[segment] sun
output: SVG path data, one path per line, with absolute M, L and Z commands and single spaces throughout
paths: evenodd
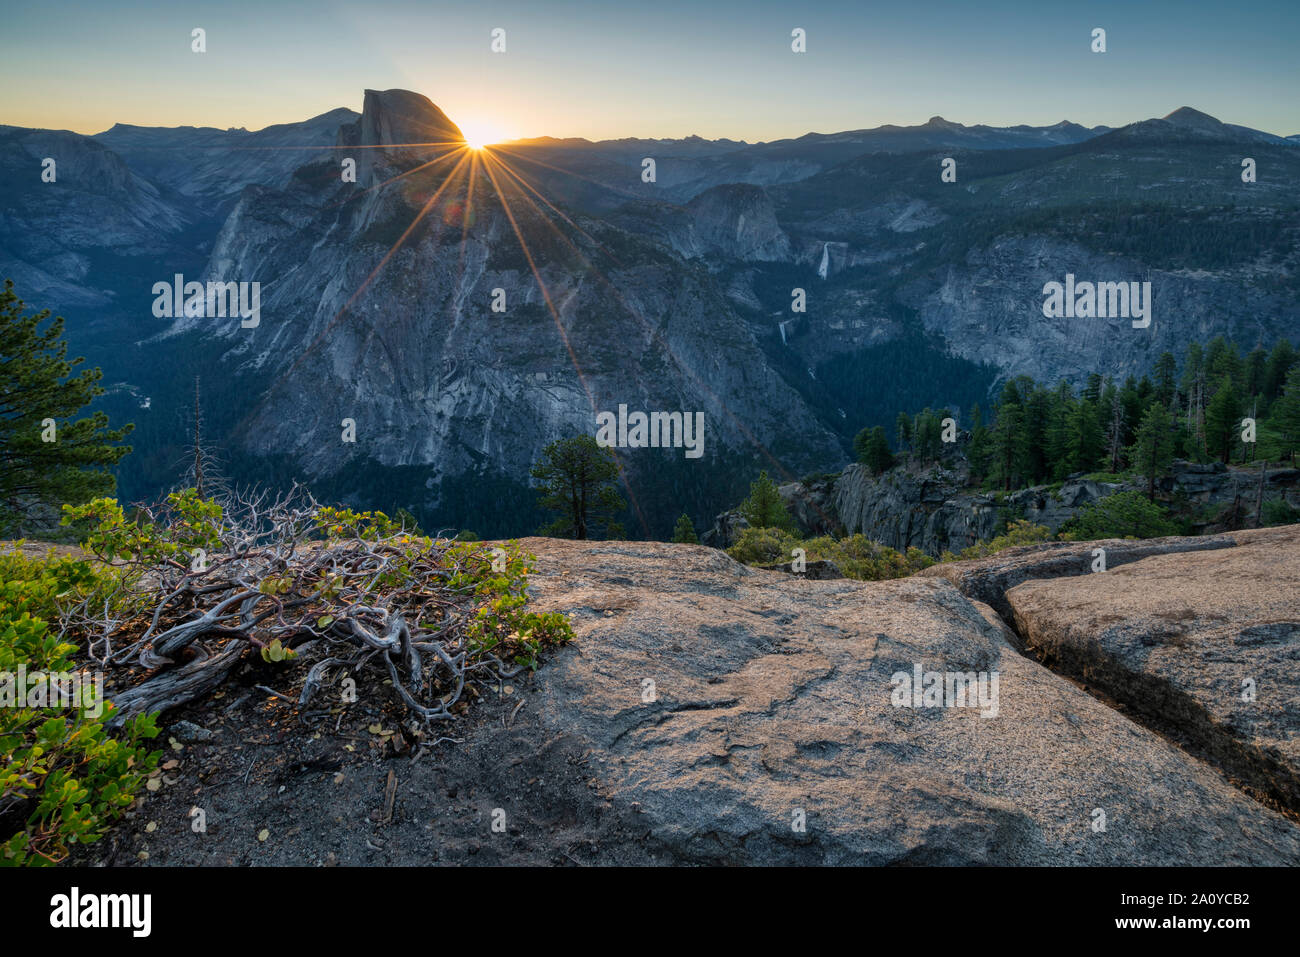
M 500 126 L 487 119 L 478 119 L 459 124 L 468 149 L 479 151 L 490 145 L 501 142 L 508 137 Z

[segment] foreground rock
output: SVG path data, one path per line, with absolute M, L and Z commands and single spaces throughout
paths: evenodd
M 1157 726 L 1187 738 L 1190 746 L 1253 791 L 1300 812 L 1300 589 L 1300 525 L 1235 534 L 1235 547 L 1208 552 L 1152 555 L 1100 574 L 1018 584 L 1005 594 L 1018 631 L 1032 650 L 1060 670 L 1090 684 Z
M 1008 621 L 1012 618 L 1012 610 L 1006 598 L 1007 591 L 1025 581 L 1089 575 L 1100 558 L 1104 558 L 1106 568 L 1111 569 L 1152 556 L 1197 551 L 1213 551 L 1233 547 L 1237 540 L 1231 535 L 1200 537 L 1171 537 L 1141 540 L 1104 540 L 1089 542 L 1056 542 L 1010 548 L 986 558 L 936 564 L 920 572 L 922 576 L 943 578 L 952 583 L 967 597 L 990 605 Z M 1100 548 L 1105 555 L 1094 554 Z
M 757 864 L 1300 864 L 1300 828 L 1228 784 L 1219 773 L 1011 648 L 997 619 L 940 577 L 918 577 L 894 582 L 810 581 L 741 566 L 715 550 L 653 543 L 576 543 L 532 538 L 523 544 L 540 559 L 532 590 L 538 609 L 571 612 L 578 640 L 537 673 L 530 697 L 547 732 L 585 743 L 596 789 L 615 806 L 638 809 L 649 838 L 679 861 Z M 892 676 L 921 670 L 996 675 L 999 682 L 982 707 L 895 707 Z

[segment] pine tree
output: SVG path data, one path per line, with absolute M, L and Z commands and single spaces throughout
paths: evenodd
M 1154 368 L 1154 381 L 1155 397 L 1168 409 L 1174 402 L 1177 387 L 1176 376 L 1177 363 L 1173 354 L 1166 350 L 1158 358 Z
M 1153 402 L 1143 416 L 1130 452 L 1130 459 L 1134 468 L 1148 479 L 1148 499 L 1153 502 L 1156 479 L 1172 462 L 1174 425 L 1168 410 L 1161 402 Z
M 972 478 L 977 481 L 985 475 L 987 470 L 987 459 L 989 452 L 989 433 L 987 428 L 983 425 L 981 409 L 978 403 L 973 406 L 971 416 L 972 423 L 970 443 L 967 452 L 967 458 L 970 464 L 972 472 Z
M 911 418 L 904 412 L 899 412 L 895 422 L 896 436 L 896 442 L 900 453 L 909 448 L 912 441 L 912 425 Z
M 1113 383 L 1108 383 L 1098 408 L 1106 412 L 1104 431 L 1106 452 L 1111 472 L 1118 472 L 1121 454 L 1125 446 L 1124 423 L 1124 410 L 1119 391 L 1115 387 Z
M 1082 398 L 1073 409 L 1070 421 L 1070 444 L 1071 464 L 1073 472 L 1093 472 L 1099 468 L 1105 449 L 1104 435 L 1097 404 Z
M 786 507 L 779 493 L 777 484 L 769 477 L 767 471 L 761 471 L 759 477 L 751 484 L 750 495 L 739 507 L 739 512 L 751 526 L 758 528 L 777 528 L 791 531 L 795 531 L 795 524 Z
M 1020 401 L 1020 394 L 1010 382 L 1003 389 L 1002 400 L 997 409 L 995 422 L 991 431 L 990 441 L 991 451 L 991 476 L 1007 490 L 1017 487 L 1023 474 L 1025 435 L 1025 411 Z
M 618 477 L 618 467 L 611 450 L 598 444 L 594 436 L 581 435 L 573 438 L 556 440 L 546 446 L 539 461 L 531 469 L 531 476 L 541 483 L 540 507 L 561 513 L 558 518 L 543 530 L 547 534 L 586 540 L 595 526 L 603 523 L 611 537 L 622 529 L 611 517 L 626 506 L 613 486 Z
M 892 467 L 894 463 L 885 432 L 882 426 L 876 426 L 867 431 L 859 456 L 859 461 L 866 466 L 873 474 L 878 475 Z
M 677 543 L 699 544 L 699 540 L 692 522 L 687 514 L 683 513 L 676 522 L 673 533 L 672 542 Z
M 1206 398 L 1206 380 L 1204 364 L 1204 353 L 1200 342 L 1191 342 L 1188 347 L 1183 373 L 1180 383 L 1180 390 L 1186 399 L 1186 429 L 1191 438 L 1191 446 L 1200 456 L 1205 452 L 1204 413 Z
M 1289 456 L 1293 464 L 1300 449 L 1300 364 L 1291 369 L 1285 381 L 1281 395 L 1274 404 L 1271 421 L 1280 435 L 1282 455 Z
M 1240 426 L 1243 412 L 1240 396 L 1230 377 L 1226 377 L 1219 385 L 1207 408 L 1205 415 L 1206 451 L 1227 464 L 1232 448 L 1233 438 Z
M 1076 400 L 1068 383 L 1061 381 L 1053 394 L 1049 409 L 1047 426 L 1045 430 L 1046 458 L 1050 466 L 1049 478 L 1054 481 L 1061 481 L 1072 471 L 1070 424 Z
M 1103 377 L 1098 373 L 1092 373 L 1088 375 L 1084 389 L 1081 397 L 1088 402 L 1095 403 L 1099 401 L 1103 385 Z
M 77 504 L 112 492 L 116 480 L 108 470 L 131 450 L 119 444 L 134 426 L 110 429 L 107 416 L 101 410 L 79 419 L 72 418 L 104 391 L 98 384 L 103 374 L 98 368 L 72 373 L 84 358 L 68 360 L 61 316 L 41 328 L 50 315 L 49 309 L 26 315 L 26 304 L 14 294 L 12 281 L 6 281 L 0 296 L 0 528 L 16 524 L 44 505 Z
M 1268 353 L 1261 347 L 1256 347 L 1246 356 L 1244 371 L 1246 396 L 1261 396 L 1263 392 L 1268 363 Z
M 1297 358 L 1296 352 L 1288 339 L 1281 339 L 1275 345 L 1269 356 L 1263 382 L 1263 392 L 1266 402 L 1271 402 L 1281 395 L 1289 373 Z
M 1217 382 L 1229 377 L 1235 382 L 1243 382 L 1242 363 L 1236 346 L 1220 335 L 1212 340 L 1205 353 L 1205 364 L 1208 381 Z

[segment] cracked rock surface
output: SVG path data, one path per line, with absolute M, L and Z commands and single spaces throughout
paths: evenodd
M 940 576 L 920 576 L 892 582 L 812 581 L 745 567 L 712 549 L 648 542 L 583 543 L 526 538 L 521 544 L 539 557 L 530 590 L 538 610 L 572 613 L 577 640 L 537 672 L 532 696 L 541 726 L 587 747 L 602 797 L 638 811 L 649 835 L 679 861 L 757 864 L 1300 864 L 1300 828 L 1225 781 L 1222 774 L 1015 650 L 996 618 Z M 893 675 L 922 671 L 998 673 L 997 714 L 989 707 L 895 707 Z M 1169 561 L 1222 560 L 1224 550 L 1169 557 Z
M 1300 587 L 1300 525 L 1234 534 L 1237 547 L 1211 552 L 1154 555 L 1102 573 L 1019 584 L 1006 593 L 1020 635 L 1058 669 L 1092 685 L 1151 721 L 1176 729 L 1191 745 L 1244 785 L 1294 811 L 1300 809 Z

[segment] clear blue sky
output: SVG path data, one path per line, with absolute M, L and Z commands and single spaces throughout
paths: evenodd
M 491 138 L 531 136 L 707 136 L 762 140 L 894 123 L 913 125 L 936 114 L 965 123 L 1046 125 L 1066 118 L 1087 125 L 1120 125 L 1190 105 L 1225 120 L 1284 135 L 1300 133 L 1300 0 L 1261 0 L 1252 4 L 1156 0 L 1152 2 L 827 2 L 807 3 L 647 0 L 633 4 L 576 0 L 445 2 L 430 0 L 348 0 L 341 2 L 130 0 L 43 0 L 8 8 L 0 21 L 0 123 L 98 132 L 118 121 L 145 125 L 260 126 L 297 120 L 340 106 L 360 109 L 362 89 L 402 87 L 425 93 L 462 126 Z M 1108 53 L 1094 55 L 1088 48 L 1093 27 L 1107 29 Z M 808 53 L 790 52 L 790 30 L 807 30 Z M 190 30 L 206 29 L 208 53 L 190 52 Z M 490 30 L 506 29 L 507 53 L 489 52 Z

